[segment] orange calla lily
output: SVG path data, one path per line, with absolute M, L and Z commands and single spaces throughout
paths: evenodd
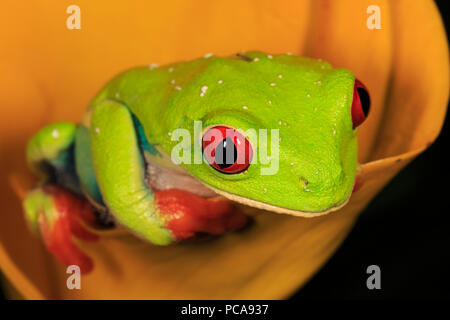
M 7 0 L 0 14 L 0 100 L 1 115 L 0 138 L 0 195 L 2 207 L 0 214 L 0 267 L 6 278 L 12 296 L 32 299 L 55 298 L 125 298 L 166 299 L 189 298 L 274 299 L 287 297 L 295 291 L 323 265 L 344 239 L 361 211 L 395 174 L 435 140 L 443 123 L 449 88 L 449 62 L 447 42 L 438 11 L 432 1 L 387 0 L 255 1 L 134 1 L 117 3 L 82 0 L 76 1 L 81 10 L 81 30 L 66 29 L 67 8 L 73 1 L 39 2 Z M 369 88 L 373 102 L 370 116 L 358 133 L 364 184 L 345 207 L 336 213 L 311 219 L 261 212 L 255 213 L 256 224 L 251 228 L 202 243 L 157 247 L 143 242 L 123 229 L 101 233 L 99 243 L 79 243 L 94 260 L 96 267 L 93 273 L 83 277 L 82 290 L 67 290 L 65 268 L 53 259 L 27 229 L 23 218 L 20 195 L 33 184 L 33 178 L 25 165 L 25 146 L 27 139 L 41 126 L 57 120 L 78 121 L 89 101 L 104 83 L 118 72 L 135 65 L 155 63 L 161 64 L 194 58 L 212 52 L 217 55 L 228 55 L 243 50 L 259 50 L 274 53 L 289 52 L 328 60 L 336 67 L 347 67 Z M 381 29 L 366 28 L 367 7 L 375 4 L 381 8 Z

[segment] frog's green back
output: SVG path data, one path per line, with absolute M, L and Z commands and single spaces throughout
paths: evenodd
M 343 69 L 333 69 L 325 62 L 288 55 L 268 55 L 257 51 L 228 58 L 206 57 L 184 63 L 179 63 L 157 68 L 147 67 L 136 68 L 118 76 L 106 86 L 93 103 L 108 98 L 120 101 L 127 105 L 141 123 L 149 142 L 169 155 L 178 141 L 172 141 L 169 133 L 178 128 L 183 128 L 191 132 L 192 140 L 202 138 L 194 135 L 194 121 L 201 120 L 204 128 L 217 124 L 223 124 L 245 131 L 249 129 L 279 129 L 279 168 L 275 175 L 261 175 L 261 168 L 271 166 L 261 164 L 259 159 L 246 172 L 233 175 L 223 174 L 211 168 L 207 163 L 181 165 L 192 175 L 217 190 L 236 195 L 241 198 L 304 212 L 321 212 L 342 204 L 349 196 L 353 186 L 357 161 L 356 131 L 352 127 L 350 111 L 353 94 L 354 76 L 350 71 Z M 249 137 L 255 149 L 271 149 L 270 136 L 267 144 Z

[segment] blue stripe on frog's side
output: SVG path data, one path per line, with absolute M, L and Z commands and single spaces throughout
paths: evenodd
M 161 155 L 154 146 L 149 143 L 145 135 L 144 129 L 137 117 L 133 116 L 133 120 L 137 135 L 139 145 L 143 151 L 147 151 L 150 154 L 154 156 L 156 155 L 161 156 Z
M 77 127 L 77 130 L 75 140 L 75 159 L 77 176 L 83 189 L 91 199 L 101 206 L 105 206 L 97 181 L 91 154 L 91 145 L 89 133 L 89 129 L 81 125 Z M 157 151 L 155 147 L 148 142 L 145 136 L 144 130 L 141 124 L 136 117 L 133 117 L 134 123 L 139 144 L 142 150 L 154 156 L 156 155 L 161 156 L 161 154 Z

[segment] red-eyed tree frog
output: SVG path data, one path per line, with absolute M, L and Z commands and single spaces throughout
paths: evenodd
M 85 274 L 93 269 L 93 261 L 74 244 L 72 236 L 88 241 L 95 241 L 99 236 L 89 227 L 122 225 L 138 236 L 156 245 L 169 245 L 202 234 L 218 235 L 244 227 L 250 219 L 235 203 L 269 211 L 307 217 L 321 215 L 341 208 L 351 196 L 357 170 L 357 128 L 369 114 L 370 100 L 367 88 L 347 69 L 333 69 L 327 62 L 288 54 L 272 55 L 260 52 L 247 52 L 224 58 L 210 55 L 190 61 L 162 66 L 153 65 L 131 69 L 112 79 L 91 102 L 80 124 L 61 122 L 48 125 L 35 134 L 28 143 L 27 156 L 30 166 L 43 177 L 41 184 L 28 193 L 24 201 L 25 216 L 32 230 L 41 236 L 46 246 L 63 264 L 77 264 Z

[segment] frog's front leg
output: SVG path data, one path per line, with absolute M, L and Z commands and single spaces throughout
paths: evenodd
M 25 216 L 27 221 L 34 233 L 41 236 L 48 250 L 61 262 L 67 265 L 78 265 L 83 273 L 87 273 L 93 269 L 93 261 L 80 250 L 73 241 L 73 236 L 86 241 L 95 241 L 99 238 L 85 228 L 86 224 L 92 225 L 96 222 L 91 205 L 79 194 L 78 180 L 74 171 L 73 154 L 73 148 L 76 126 L 71 123 L 64 122 L 52 124 L 40 130 L 30 141 L 27 148 L 27 155 L 30 165 L 43 179 L 41 185 L 28 193 L 23 203 L 25 211 Z
M 247 221 L 247 217 L 234 211 L 229 201 L 225 199 L 204 199 L 185 191 L 177 189 L 171 189 L 154 192 L 147 185 L 145 181 L 145 166 L 132 116 L 127 106 L 112 100 L 104 100 L 95 106 L 92 111 L 90 127 L 91 152 L 95 173 L 104 202 L 117 221 L 148 241 L 160 245 L 167 245 L 179 240 L 191 237 L 199 233 L 219 234 L 242 227 Z

